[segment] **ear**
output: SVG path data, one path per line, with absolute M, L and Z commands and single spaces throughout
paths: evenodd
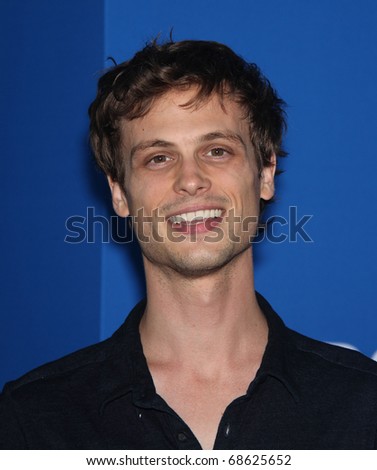
M 270 165 L 263 168 L 261 175 L 261 192 L 260 197 L 265 200 L 271 200 L 274 195 L 275 190 L 274 183 L 274 179 L 276 168 L 276 155 L 272 153 L 270 160 Z
M 107 176 L 109 186 L 111 191 L 113 207 L 117 215 L 121 217 L 127 217 L 129 214 L 129 208 L 127 200 L 123 190 L 118 183 L 113 181 L 110 176 Z

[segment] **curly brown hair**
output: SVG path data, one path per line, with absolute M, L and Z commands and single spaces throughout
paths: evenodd
M 197 95 L 183 106 L 199 106 L 215 92 L 222 98 L 226 95 L 231 97 L 240 104 L 245 111 L 245 118 L 249 119 L 251 140 L 256 153 L 259 169 L 271 165 L 271 158 L 274 153 L 277 157 L 287 155 L 282 146 L 282 139 L 286 126 L 284 108 L 285 104 L 255 64 L 247 62 L 228 47 L 220 43 L 209 41 L 188 40 L 179 42 L 170 41 L 159 45 L 156 40 L 148 44 L 130 60 L 114 66 L 99 79 L 97 96 L 89 108 L 90 122 L 90 141 L 98 166 L 114 181 L 124 184 L 124 156 L 121 151 L 120 120 L 125 119 L 130 120 L 141 117 L 148 113 L 155 99 L 173 89 L 186 89 L 192 86 L 197 88 Z

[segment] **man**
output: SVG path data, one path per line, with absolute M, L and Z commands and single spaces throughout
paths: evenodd
M 147 300 L 138 305 L 111 339 L 39 368 L 5 387 L 1 400 L 0 442 L 4 448 L 199 449 L 348 449 L 377 447 L 377 364 L 359 354 L 312 340 L 288 329 L 267 302 L 254 291 L 251 242 L 256 233 L 261 205 L 273 198 L 277 158 L 284 154 L 281 146 L 284 127 L 283 103 L 255 65 L 247 63 L 222 44 L 200 41 L 148 45 L 131 60 L 113 68 L 100 79 L 97 97 L 90 109 L 92 146 L 98 163 L 108 177 L 115 212 L 122 217 L 131 217 L 142 250 L 147 290 Z

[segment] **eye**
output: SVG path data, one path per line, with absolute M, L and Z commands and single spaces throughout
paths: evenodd
M 229 154 L 229 152 L 223 148 L 221 147 L 215 147 L 217 148 L 212 148 L 207 154 L 208 156 L 213 157 L 223 157 Z
M 148 164 L 152 166 L 157 166 L 162 165 L 166 163 L 171 160 L 173 159 L 170 159 L 172 158 L 162 154 L 160 155 L 156 155 L 148 161 Z

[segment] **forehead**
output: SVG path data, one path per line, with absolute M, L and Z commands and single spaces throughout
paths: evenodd
M 195 101 L 197 91 L 196 87 L 184 91 L 180 90 L 172 90 L 155 99 L 148 113 L 142 117 L 131 120 L 124 119 L 121 124 L 122 140 L 124 145 L 138 143 L 137 141 L 149 138 L 167 139 L 173 141 L 177 139 L 181 141 L 183 137 L 188 140 L 193 139 L 202 134 L 217 131 L 227 131 L 249 135 L 249 123 L 245 116 L 244 109 L 230 96 L 220 97 L 217 93 L 200 102 Z

